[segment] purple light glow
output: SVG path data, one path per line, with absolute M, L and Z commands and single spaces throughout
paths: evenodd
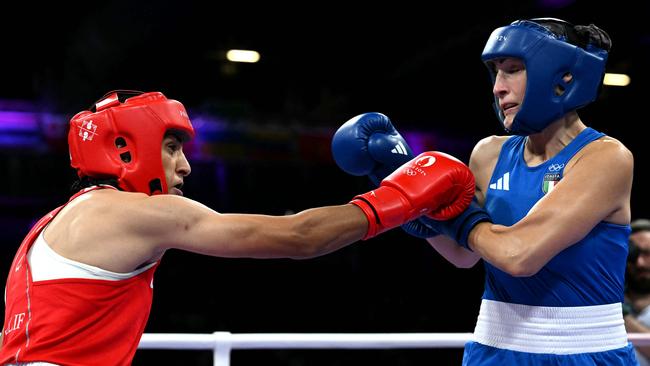
M 0 146 L 7 147 L 37 147 L 42 145 L 39 133 L 38 117 L 36 113 L 19 111 L 4 111 L 0 110 Z
M 402 135 L 407 142 L 411 148 L 413 153 L 417 155 L 423 152 L 437 149 L 436 144 L 437 137 L 432 133 L 426 133 L 419 131 L 405 131 Z
M 63 116 L 49 113 L 15 110 L 0 110 L 0 146 L 11 147 L 29 147 L 40 150 L 45 147 L 44 140 L 58 145 L 58 141 L 64 141 L 67 127 L 67 121 Z M 1 101 L 0 105 L 5 105 L 7 101 Z
M 190 111 L 191 121 L 195 131 L 195 138 L 185 145 L 186 154 L 193 159 L 205 160 L 209 160 L 214 157 L 210 153 L 206 152 L 206 145 L 218 135 L 222 132 L 228 130 L 228 123 L 219 117 L 201 114 L 197 114 Z
M 222 119 L 212 116 L 198 115 L 191 117 L 191 121 L 193 126 L 196 131 L 201 131 L 206 130 L 210 131 L 219 130 L 226 130 L 228 123 Z
M 574 0 L 538 0 L 538 4 L 543 8 L 552 9 L 557 9 L 566 7 L 570 5 L 576 1 Z
M 28 131 L 38 132 L 38 122 L 39 118 L 38 113 L 17 111 L 4 111 L 0 110 L 0 133 L 4 133 L 6 131 L 19 131 L 23 132 Z

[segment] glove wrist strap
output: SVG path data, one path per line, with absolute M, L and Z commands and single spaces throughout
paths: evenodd
M 354 204 L 361 208 L 368 219 L 369 224 L 367 234 L 363 239 L 365 240 L 375 236 L 387 230 L 394 228 L 415 217 L 412 206 L 399 191 L 391 187 L 383 186 L 361 195 L 355 196 L 350 203 Z

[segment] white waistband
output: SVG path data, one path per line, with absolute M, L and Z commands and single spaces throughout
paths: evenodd
M 621 303 L 592 306 L 568 307 L 545 307 L 514 304 L 484 299 L 482 302 L 474 335 L 474 340 L 479 343 L 497 348 L 532 353 L 573 354 L 577 353 L 600 352 L 625 347 L 628 342 L 622 315 Z

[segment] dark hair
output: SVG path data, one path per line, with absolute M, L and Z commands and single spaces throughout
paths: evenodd
M 551 18 L 535 18 L 529 20 L 542 26 L 552 33 L 570 43 L 580 47 L 586 49 L 591 45 L 609 52 L 611 50 L 612 42 L 610 37 L 605 31 L 593 24 L 587 25 L 574 25 L 561 19 Z
M 70 190 L 72 194 L 76 193 L 85 188 L 97 185 L 109 185 L 114 187 L 120 190 L 122 190 L 119 186 L 116 178 L 96 178 L 85 176 L 80 178 L 76 181 L 71 184 Z
M 650 231 L 650 220 L 644 219 L 637 219 L 633 221 L 632 221 L 630 225 L 631 227 L 631 232 L 634 233 L 640 231 Z
M 631 231 L 632 234 L 641 231 L 650 231 L 650 220 L 644 219 L 636 219 L 630 223 Z M 634 263 L 637 259 L 640 254 L 640 250 L 636 243 L 630 238 L 628 242 L 628 262 Z

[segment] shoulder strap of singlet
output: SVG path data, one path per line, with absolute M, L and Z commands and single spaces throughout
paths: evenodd
M 563 157 L 568 158 L 572 157 L 585 146 L 589 143 L 595 140 L 600 138 L 605 135 L 604 133 L 597 131 L 589 127 L 588 127 L 579 134 L 579 135 L 564 148 L 558 155 Z
M 526 141 L 525 137 L 516 135 L 510 137 L 502 144 L 498 159 L 494 169 L 492 173 L 492 177 L 500 172 L 504 169 L 503 165 L 512 162 L 516 161 L 515 157 L 519 155 Z
M 100 185 L 98 186 L 94 186 L 83 189 L 71 196 L 69 200 L 64 204 L 56 208 L 40 219 L 32 228 L 21 243 L 21 248 L 27 243 L 33 242 L 46 225 L 68 204 L 73 200 L 81 195 L 89 192 L 95 190 L 110 188 L 117 189 L 113 187 L 108 185 Z M 18 258 L 19 256 L 15 256 Z
M 504 151 L 508 151 L 514 149 L 518 146 L 521 146 L 525 141 L 525 137 L 521 136 L 515 136 L 517 135 L 513 136 L 512 136 L 506 140 L 503 144 L 501 148 L 502 154 Z

